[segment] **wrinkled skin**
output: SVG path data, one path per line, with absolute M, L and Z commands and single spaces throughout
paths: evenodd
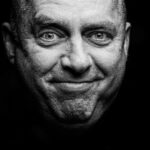
M 128 51 L 130 27 L 129 23 L 125 23 L 121 16 L 118 12 L 117 7 L 115 8 L 112 0 L 35 0 L 31 0 L 29 6 L 29 11 L 23 14 L 18 26 L 18 39 L 19 45 L 15 44 L 11 39 L 11 35 L 7 34 L 4 39 L 11 62 L 17 64 L 23 78 L 31 90 L 35 95 L 45 118 L 48 120 L 56 122 L 66 126 L 79 127 L 83 126 L 87 127 L 93 124 L 98 120 L 114 99 L 118 91 L 124 74 Z M 4 26 L 10 30 L 10 24 L 5 23 Z

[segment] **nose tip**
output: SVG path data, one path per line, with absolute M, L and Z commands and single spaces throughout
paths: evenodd
M 80 75 L 88 71 L 91 66 L 92 62 L 91 58 L 87 50 L 87 48 L 83 41 L 82 36 L 77 32 L 75 32 L 71 38 L 67 46 L 68 46 L 67 49 L 66 54 L 63 58 L 62 56 L 62 65 L 63 69 L 67 70 L 68 71 L 73 74 L 73 73 L 76 74 Z
M 82 74 L 88 71 L 91 65 L 91 62 L 89 56 L 85 54 L 81 54 L 80 56 L 75 54 L 70 55 L 72 56 L 66 56 L 63 58 L 62 59 L 62 65 L 64 69 L 66 69 L 71 72 L 75 74 Z

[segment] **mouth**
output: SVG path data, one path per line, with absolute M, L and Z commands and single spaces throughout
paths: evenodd
M 54 91 L 54 95 L 56 99 L 51 99 L 51 101 L 58 105 L 58 109 L 56 106 L 56 110 L 55 109 L 54 107 L 54 111 L 56 111 L 61 115 L 60 116 L 63 120 L 68 122 L 69 119 L 69 123 L 74 123 L 87 122 L 91 117 L 96 106 L 97 100 L 97 93 L 96 95 L 97 89 L 102 79 L 97 79 L 99 78 L 93 79 L 93 78 L 81 80 L 73 80 L 64 78 L 63 80 L 61 77 L 61 80 L 57 78 L 57 80 L 53 78 L 54 79 L 48 80 L 46 81 L 48 86 Z
M 82 81 L 78 82 L 70 81 L 57 82 L 53 82 L 53 85 L 58 89 L 63 92 L 68 93 L 82 93 L 87 91 L 91 89 L 96 86 L 99 81 L 100 80 L 94 80 L 90 81 Z

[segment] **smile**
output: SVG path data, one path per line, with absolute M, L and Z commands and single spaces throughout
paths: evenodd
M 98 81 L 94 81 L 92 82 L 66 82 L 54 83 L 54 84 L 57 88 L 58 89 L 64 92 L 70 92 L 68 93 L 76 92 L 74 93 L 78 92 L 80 93 L 81 92 L 85 92 L 89 90 L 90 89 L 95 86 Z

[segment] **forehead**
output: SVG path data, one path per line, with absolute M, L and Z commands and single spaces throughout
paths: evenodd
M 90 7 L 101 6 L 105 6 L 103 7 L 107 6 L 107 7 L 113 4 L 113 3 L 115 4 L 116 4 L 115 2 L 117 1 L 115 0 L 32 0 L 33 3 L 39 5 L 49 5 L 49 4 L 54 6 L 55 5 L 63 7 L 75 8 L 73 9 L 78 8 L 83 9 L 83 7 L 87 8 L 85 7 L 89 8 L 90 5 Z
M 35 16 L 43 15 L 56 17 L 71 18 L 80 18 L 78 19 L 93 17 L 105 18 L 106 16 L 112 18 L 118 15 L 116 9 L 113 8 L 117 8 L 117 3 L 115 3 L 119 0 L 33 0 L 27 1 L 27 0 L 25 1 L 29 4 L 30 8 L 32 4 L 32 9 L 35 11 L 30 11 L 31 14 L 33 12 L 37 15 Z

